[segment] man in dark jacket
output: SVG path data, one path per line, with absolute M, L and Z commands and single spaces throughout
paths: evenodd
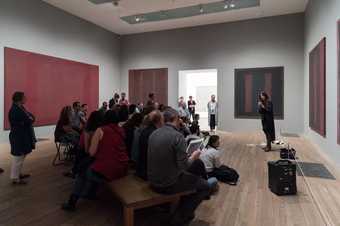
M 194 217 L 194 213 L 199 204 L 210 195 L 210 188 L 208 182 L 196 174 L 195 175 L 191 169 L 194 165 L 201 165 L 199 161 L 200 151 L 194 151 L 190 157 L 187 156 L 186 149 L 187 147 L 186 142 L 183 136 L 178 130 L 180 122 L 178 112 L 174 109 L 170 108 L 164 111 L 164 117 L 165 125 L 153 132 L 149 139 L 148 156 L 148 179 L 152 188 L 158 193 L 167 194 L 173 194 L 186 191 L 194 191 L 194 193 L 183 198 L 175 212 L 171 221 L 171 225 L 176 226 L 183 226 L 188 224 Z M 204 164 L 202 166 L 204 170 Z
M 259 101 L 258 104 L 259 110 L 258 110 L 261 116 L 262 127 L 266 137 L 266 142 L 267 144 L 264 150 L 267 151 L 265 152 L 271 151 L 271 142 L 276 140 L 275 139 L 275 129 L 273 111 L 273 105 L 271 101 L 269 101 L 269 97 L 267 93 L 263 92 L 262 91 L 259 97 Z
M 136 175 L 145 180 L 147 180 L 147 156 L 149 140 L 150 135 L 158 128 L 160 128 L 163 124 L 163 119 L 162 114 L 157 110 L 155 110 L 150 113 L 149 113 L 147 117 L 149 118 L 148 123 L 149 123 L 141 132 L 141 134 L 139 138 L 139 149 L 140 147 L 138 158 L 136 171 Z

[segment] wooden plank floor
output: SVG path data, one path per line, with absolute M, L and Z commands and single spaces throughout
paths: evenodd
M 267 161 L 279 159 L 279 152 L 266 153 L 256 147 L 251 147 L 246 144 L 260 144 L 263 139 L 262 133 L 235 134 L 227 133 L 220 133 L 222 138 L 223 158 L 224 163 L 238 170 L 240 177 L 240 182 L 238 186 L 229 186 L 221 183 L 219 193 L 210 200 L 203 203 L 196 212 L 196 219 L 190 226 L 305 226 L 309 225 L 316 226 L 329 225 L 340 226 L 340 181 L 312 178 L 306 178 L 311 187 L 315 198 L 321 207 L 322 216 L 314 204 L 306 185 L 302 177 L 297 177 L 298 189 L 298 195 L 281 197 L 272 194 L 267 187 L 268 182 L 267 175 Z M 0 176 L 0 226 L 122 226 L 122 212 L 120 204 L 108 192 L 102 191 L 97 201 L 83 201 L 79 203 L 77 213 L 66 213 L 60 210 L 60 204 L 67 199 L 72 187 L 72 180 L 61 175 L 69 168 L 64 166 L 53 167 L 51 163 L 56 150 L 54 144 L 49 141 L 38 143 L 38 149 L 28 157 L 24 167 L 25 171 L 33 174 L 28 186 L 16 187 L 11 186 L 9 179 L 10 158 L 8 145 L 0 145 L 0 166 L 7 171 Z M 324 163 L 336 178 L 340 178 L 335 168 L 315 150 L 311 144 L 302 138 L 289 138 L 289 141 L 296 150 L 301 161 Z M 154 226 L 161 225 L 161 221 L 167 216 L 156 208 L 137 211 L 136 218 L 136 226 Z

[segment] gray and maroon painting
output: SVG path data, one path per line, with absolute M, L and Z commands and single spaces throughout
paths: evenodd
M 325 126 L 326 118 L 326 101 L 325 97 L 326 83 L 325 85 L 326 79 L 326 63 L 325 58 L 326 40 L 324 37 L 317 45 L 309 54 L 309 124 L 310 128 L 319 134 L 324 137 L 326 136 L 326 124 Z
M 260 92 L 264 91 L 270 96 L 274 106 L 274 113 L 275 119 L 284 119 L 284 67 L 266 67 L 264 68 L 255 68 L 239 69 L 235 69 L 235 118 L 260 118 L 258 111 L 258 97 Z

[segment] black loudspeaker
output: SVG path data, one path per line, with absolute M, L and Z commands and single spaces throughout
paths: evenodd
M 284 149 L 280 149 L 280 158 L 283 159 L 288 159 L 295 160 L 296 152 L 297 151 L 293 148 L 282 148 Z
M 269 187 L 272 192 L 278 195 L 294 195 L 297 193 L 296 180 L 296 164 L 288 160 L 279 160 L 277 161 L 269 161 L 268 164 Z

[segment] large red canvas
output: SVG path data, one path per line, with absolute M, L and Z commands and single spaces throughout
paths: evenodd
M 325 96 L 326 84 L 326 40 L 324 37 L 310 53 L 309 56 L 309 125 L 311 129 L 318 133 L 322 136 L 326 137 L 326 100 Z
M 11 97 L 15 91 L 23 91 L 27 97 L 26 108 L 36 116 L 35 126 L 54 125 L 57 121 L 62 107 L 66 105 L 70 105 L 75 101 L 88 104 L 90 110 L 94 110 L 98 107 L 99 91 L 99 66 L 86 64 L 68 60 L 20 50 L 9 48 L 5 48 L 5 102 L 4 111 L 5 109 L 4 125 L 5 129 L 9 129 L 8 113 L 12 103 Z

